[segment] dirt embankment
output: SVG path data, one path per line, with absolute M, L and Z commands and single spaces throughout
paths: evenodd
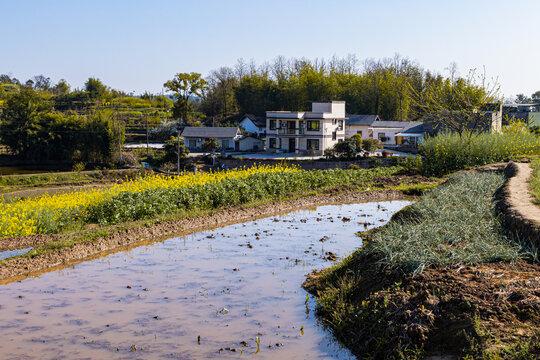
M 353 258 L 349 264 L 330 278 L 316 274 L 309 276 L 303 287 L 323 300 L 329 291 L 338 291 L 343 302 L 331 307 L 319 309 L 323 322 L 335 318 L 335 314 L 326 314 L 324 309 L 332 308 L 336 312 L 343 311 L 340 325 L 330 324 L 339 339 L 357 356 L 364 357 L 368 354 L 374 358 L 422 358 L 432 356 L 442 356 L 484 358 L 486 353 L 502 349 L 502 358 L 512 359 L 521 344 L 532 354 L 540 355 L 540 274 L 538 266 L 525 262 L 512 265 L 503 262 L 470 266 L 428 268 L 417 277 L 382 269 L 377 264 L 377 259 L 360 255 Z
M 77 243 L 71 247 L 64 247 L 33 257 L 18 257 L 0 263 L 0 282 L 8 282 L 69 265 L 90 258 L 106 254 L 114 250 L 121 250 L 131 245 L 139 245 L 175 235 L 180 235 L 201 230 L 273 215 L 298 209 L 318 206 L 326 204 L 402 198 L 404 194 L 400 191 L 394 190 L 384 190 L 357 192 L 336 189 L 330 193 L 252 207 L 234 207 L 221 209 L 212 214 L 159 223 L 147 226 L 133 226 L 123 230 L 114 231 L 109 235 L 90 240 Z M 40 246 L 46 244 L 50 247 L 67 239 L 72 235 L 34 235 L 30 236 L 0 239 L 0 251 L 4 250 Z M 413 183 L 422 181 L 413 179 Z
M 514 264 L 500 262 L 461 266 L 432 266 L 416 276 L 382 268 L 375 257 L 360 251 L 336 269 L 310 275 L 304 284 L 306 289 L 317 296 L 322 305 L 317 308 L 322 321 L 332 328 L 335 334 L 352 352 L 360 357 L 381 358 L 453 358 L 464 357 L 478 359 L 489 358 L 508 359 L 521 358 L 525 359 L 540 358 L 540 265 L 527 259 Z M 534 208 L 527 212 L 529 200 L 526 172 L 519 174 L 526 164 L 511 164 L 506 169 L 509 179 L 498 192 L 499 208 L 505 210 L 505 221 L 518 219 L 520 224 L 538 210 Z M 504 167 L 499 164 L 469 171 L 501 171 Z M 510 232 L 528 231 L 511 224 Z M 369 231 L 362 236 L 367 243 L 370 237 Z M 538 235 L 532 235 L 531 239 L 539 240 Z M 408 214 L 399 214 L 394 217 L 404 216 Z

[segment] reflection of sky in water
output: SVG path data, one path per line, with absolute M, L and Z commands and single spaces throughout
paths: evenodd
M 12 250 L 0 251 L 0 261 L 11 257 L 16 256 L 22 255 L 27 253 L 34 248 L 30 247 L 29 248 Z
M 114 254 L 35 278 L 0 286 L 0 332 L 3 358 L 168 358 L 195 359 L 219 357 L 253 357 L 257 349 L 256 338 L 260 338 L 260 349 L 256 358 L 351 358 L 350 353 L 334 342 L 328 332 L 318 325 L 314 316 L 314 299 L 306 300 L 306 292 L 300 287 L 306 274 L 332 264 L 322 258 L 331 252 L 343 257 L 362 243 L 353 233 L 364 229 L 363 223 L 369 223 L 368 228 L 384 224 L 394 212 L 407 205 L 406 201 L 321 206 L 316 210 L 305 210 L 188 235 Z M 343 216 L 351 219 L 344 222 Z

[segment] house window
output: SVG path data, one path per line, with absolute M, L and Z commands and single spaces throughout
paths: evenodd
M 337 119 L 332 119 L 332 125 L 336 125 L 337 121 Z
M 230 148 L 229 147 L 229 140 L 227 139 L 225 139 L 221 141 L 222 147 L 224 149 Z
M 307 121 L 307 130 L 310 131 L 319 131 L 320 129 L 320 121 Z
M 307 139 L 307 150 L 311 150 L 311 149 L 315 150 L 319 150 L 319 139 Z
M 382 142 L 386 141 L 386 137 L 385 133 L 378 133 L 378 139 L 382 141 L 380 142 Z
M 189 144 L 189 148 L 196 148 L 197 146 L 197 141 L 194 139 L 189 139 L 188 144 Z
M 339 131 L 343 130 L 343 120 L 339 120 L 338 123 L 338 129 Z
M 270 130 L 276 130 L 276 120 L 270 120 L 269 122 L 269 126 Z
M 338 139 L 338 143 L 342 142 L 345 140 L 341 139 Z
M 272 148 L 276 148 L 276 138 L 269 138 L 269 147 Z
M 332 132 L 332 139 L 334 142 L 337 138 L 337 131 L 333 131 L 335 132 Z

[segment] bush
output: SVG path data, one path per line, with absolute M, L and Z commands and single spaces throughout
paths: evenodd
M 367 139 L 362 142 L 362 148 L 365 152 L 370 153 L 382 148 L 383 148 L 381 141 L 378 139 Z
M 428 137 L 420 147 L 420 152 L 424 158 L 422 170 L 425 175 L 432 176 L 441 176 L 459 170 L 488 164 L 503 161 L 515 156 L 536 154 L 540 154 L 540 139 L 533 134 L 518 128 L 506 128 L 503 133 L 497 133 L 465 134 L 461 137 L 455 133 L 441 133 L 434 137 Z

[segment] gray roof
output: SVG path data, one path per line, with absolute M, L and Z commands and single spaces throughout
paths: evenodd
M 182 133 L 183 137 L 211 138 L 232 138 L 236 136 L 239 130 L 238 127 L 185 127 Z
M 377 115 L 347 115 L 346 124 L 347 125 L 364 125 L 368 126 L 372 124 L 375 121 L 380 120 L 379 116 Z
M 406 130 L 401 132 L 403 133 L 424 133 L 424 126 L 423 122 L 410 122 L 410 124 L 415 124 L 405 129 Z
M 398 128 L 407 129 L 410 127 L 415 126 L 420 124 L 421 123 L 417 122 L 397 121 L 374 121 L 371 125 L 371 127 L 378 128 L 376 127 L 387 128 Z

